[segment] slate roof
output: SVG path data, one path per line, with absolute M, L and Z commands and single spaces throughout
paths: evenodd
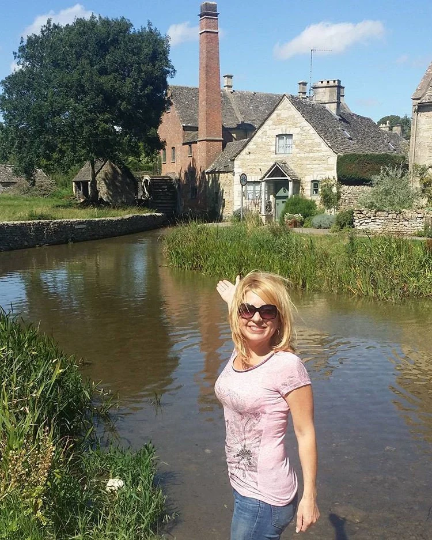
M 13 166 L 8 164 L 0 164 L 0 183 L 16 183 L 25 179 L 22 177 L 15 175 Z M 45 181 L 49 179 L 47 175 L 40 169 L 36 169 L 35 176 L 35 182 Z
M 349 109 L 342 108 L 339 117 L 327 109 L 325 105 L 290 95 L 286 97 L 302 115 L 334 152 L 338 154 L 359 153 L 401 153 L 402 138 L 395 133 L 382 131 L 372 119 L 349 112 Z
M 382 131 L 372 119 L 352 113 L 345 103 L 341 104 L 340 116 L 336 116 L 322 104 L 292 95 L 285 96 L 336 154 L 359 153 L 402 153 L 403 139 L 395 133 Z M 284 96 L 280 94 L 228 90 L 221 90 L 222 106 L 222 121 L 224 129 L 247 128 L 255 132 L 268 117 Z M 198 87 L 171 86 L 171 98 L 183 126 L 197 128 L 198 122 Z M 208 169 L 208 171 L 233 171 L 233 160 L 246 145 L 250 139 L 230 142 Z M 184 142 L 193 142 L 197 140 L 198 132 L 184 130 Z M 430 65 L 430 75 L 432 81 L 432 64 Z
M 91 179 L 91 168 L 90 163 L 88 160 L 73 179 L 73 182 L 78 181 L 90 181 Z M 95 162 L 95 165 L 96 177 L 103 167 L 105 163 L 105 161 L 101 159 L 97 159 Z
M 412 99 L 418 101 L 418 103 L 432 103 L 432 61 L 422 79 L 416 90 L 412 96 Z
M 207 170 L 207 172 L 213 172 L 217 171 L 222 172 L 233 172 L 234 168 L 234 159 L 246 145 L 249 141 L 249 139 L 242 139 L 227 143 L 224 149 L 215 160 Z
M 228 90 L 221 90 L 222 108 L 222 123 L 225 128 L 231 128 L 251 126 L 251 129 L 257 129 L 267 117 L 281 99 L 282 95 L 268 93 Z M 170 97 L 178 113 L 181 124 L 186 127 L 198 127 L 198 87 L 174 86 L 170 86 Z
M 283 172 L 292 180 L 297 180 L 299 181 L 300 179 L 293 169 L 291 168 L 287 162 L 283 161 L 276 161 L 265 173 L 262 177 L 261 180 L 266 178 L 269 174 L 275 167 L 279 167 L 279 169 Z

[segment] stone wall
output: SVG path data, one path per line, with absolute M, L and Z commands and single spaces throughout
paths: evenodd
M 62 244 L 70 242 L 77 242 L 118 236 L 145 231 L 161 227 L 166 223 L 165 214 L 155 214 L 131 215 L 123 217 L 105 218 L 86 220 L 82 219 L 66 220 L 47 220 L 16 222 L 0 222 L 0 251 L 5 251 L 47 245 Z
M 359 199 L 363 194 L 368 192 L 371 188 L 371 186 L 359 185 L 360 186 L 348 185 L 341 185 L 341 198 L 339 204 L 339 210 L 343 210 L 350 209 L 356 207 Z
M 381 233 L 401 235 L 411 235 L 415 236 L 417 232 L 423 230 L 425 223 L 425 219 L 428 223 L 432 218 L 432 212 L 423 210 L 411 211 L 413 210 L 407 210 L 400 212 L 380 211 L 361 209 L 356 209 L 354 212 L 354 228 L 361 231 L 369 231 L 373 233 Z

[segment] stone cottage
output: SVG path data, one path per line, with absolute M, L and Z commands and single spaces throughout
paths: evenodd
M 409 161 L 411 171 L 415 165 L 420 165 L 432 167 L 432 61 L 412 97 L 412 114 L 411 135 Z
M 213 2 L 203 2 L 200 13 L 200 39 L 199 88 L 172 86 L 170 92 L 172 106 L 162 119 L 159 134 L 166 146 L 161 155 L 162 173 L 177 179 L 182 209 L 212 209 L 221 217 L 227 217 L 239 208 L 243 198 L 244 206 L 277 219 L 287 197 L 300 193 L 309 198 L 318 198 L 322 178 L 337 178 L 337 159 L 339 155 L 361 153 L 394 154 L 400 152 L 400 137 L 396 134 L 382 131 L 371 119 L 352 113 L 345 103 L 343 87 L 339 79 L 324 80 L 312 85 L 313 95 L 307 96 L 307 82 L 299 82 L 298 95 L 237 91 L 233 87 L 233 75 L 224 75 L 224 87 L 220 89 L 220 81 L 217 4 Z M 246 186 L 241 187 L 240 178 Z
M 99 194 L 99 199 L 112 205 L 133 205 L 136 200 L 137 194 L 137 181 L 132 173 L 125 167 L 121 168 L 110 161 L 97 160 L 95 164 L 97 187 Z M 89 187 L 91 179 L 91 169 L 90 162 L 87 162 L 76 175 L 73 180 L 73 191 L 75 196 L 81 200 L 86 200 L 89 196 Z
M 24 193 L 31 187 L 27 179 L 14 173 L 14 166 L 7 164 L 0 164 L 0 193 Z M 55 182 L 40 169 L 36 169 L 34 176 L 34 186 L 41 194 L 47 194 L 55 189 Z

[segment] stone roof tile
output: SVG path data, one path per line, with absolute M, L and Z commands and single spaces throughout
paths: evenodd
M 249 139 L 242 139 L 227 143 L 224 149 L 210 166 L 207 170 L 207 172 L 213 172 L 217 171 L 222 172 L 233 172 L 234 168 L 233 160 L 248 143 Z

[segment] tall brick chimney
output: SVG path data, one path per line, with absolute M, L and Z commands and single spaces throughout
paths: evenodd
M 200 16 L 199 77 L 199 107 L 198 130 L 198 159 L 197 168 L 202 171 L 206 169 L 222 151 L 222 122 L 220 76 L 218 20 L 217 6 L 216 2 L 203 2 L 201 5 Z

